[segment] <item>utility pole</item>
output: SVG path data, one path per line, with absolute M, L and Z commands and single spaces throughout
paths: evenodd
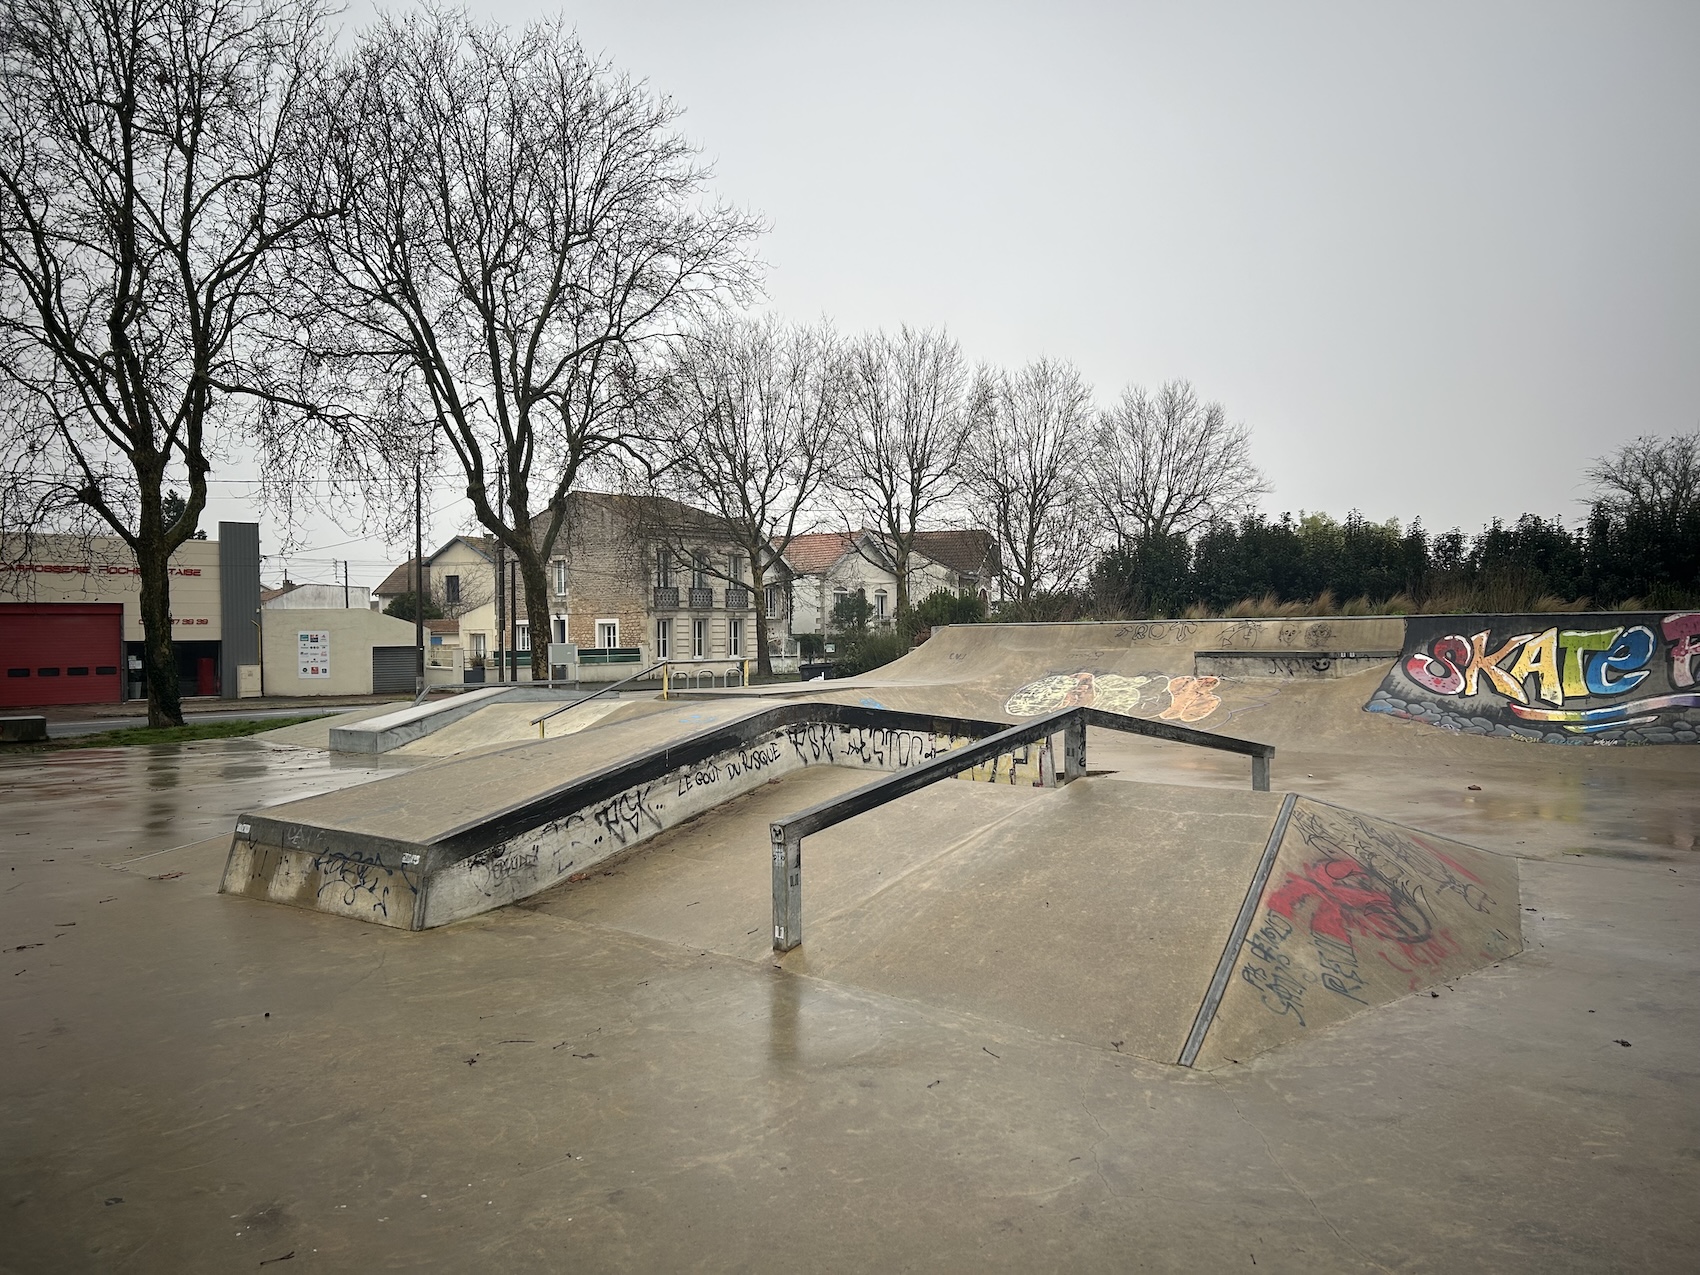
M 343 567 L 343 577 L 345 601 L 344 605 L 346 610 L 351 607 L 350 595 L 349 560 L 344 560 L 342 565 Z
M 422 486 L 420 461 L 416 456 L 415 471 L 415 496 L 416 506 L 415 529 L 415 554 L 416 570 L 415 574 L 416 650 L 416 698 L 423 699 L 425 692 L 425 654 L 423 609 L 425 597 L 422 528 Z

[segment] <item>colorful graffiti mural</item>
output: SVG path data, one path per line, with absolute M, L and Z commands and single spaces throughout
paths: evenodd
M 1631 613 L 1413 618 L 1407 625 L 1406 651 L 1365 706 L 1366 711 L 1425 721 L 1442 729 L 1560 743 L 1700 743 L 1700 611 L 1667 615 Z
M 1221 680 L 1216 677 L 1170 676 L 1156 672 L 1131 676 L 1080 670 L 1075 672 L 1054 674 L 1026 684 L 1014 692 L 1006 702 L 1005 711 L 1013 717 L 1031 717 L 1075 706 L 1089 706 L 1126 715 L 1192 723 L 1208 718 L 1222 703 L 1215 691 Z

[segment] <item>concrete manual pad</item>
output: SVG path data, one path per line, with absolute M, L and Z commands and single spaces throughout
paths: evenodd
M 1517 954 L 1522 948 L 1517 861 L 1303 797 L 1296 801 L 1275 861 L 1196 1063 L 1203 1068 L 1239 1062 L 1283 1042 Z
M 667 711 L 579 733 L 423 764 L 352 792 L 340 792 L 311 800 L 277 806 L 266 813 L 350 832 L 427 842 L 467 823 L 477 813 L 513 805 L 552 789 L 573 776 L 583 774 L 621 758 L 636 756 L 704 727 L 732 721 L 768 707 L 761 702 L 680 705 Z

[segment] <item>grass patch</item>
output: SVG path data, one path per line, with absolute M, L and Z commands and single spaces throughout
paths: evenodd
M 188 724 L 184 726 L 163 728 L 133 727 L 40 742 L 3 745 L 3 752 L 36 752 L 175 743 L 242 737 L 319 719 L 334 714 L 314 713 L 296 716 L 256 719 L 236 719 Z

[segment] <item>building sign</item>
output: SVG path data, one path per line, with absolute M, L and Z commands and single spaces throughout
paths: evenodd
M 330 636 L 328 631 L 298 631 L 298 678 L 329 678 Z

